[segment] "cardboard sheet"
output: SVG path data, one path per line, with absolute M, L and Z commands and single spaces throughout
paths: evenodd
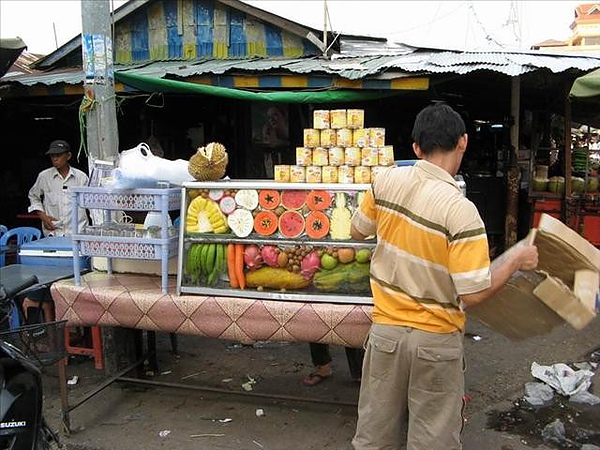
M 600 251 L 574 231 L 558 220 L 546 214 L 542 214 L 533 242 L 539 249 L 539 263 L 537 271 L 527 272 L 516 272 L 505 286 L 491 298 L 467 311 L 468 315 L 475 318 L 490 328 L 514 340 L 520 340 L 544 334 L 561 324 L 566 323 L 578 330 L 585 328 L 596 316 L 594 309 L 589 307 L 589 301 L 583 301 L 574 292 L 576 271 L 585 270 L 600 274 Z M 498 258 L 492 265 L 500 263 Z

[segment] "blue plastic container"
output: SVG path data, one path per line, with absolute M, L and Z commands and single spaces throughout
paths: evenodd
M 44 266 L 73 266 L 73 254 L 72 241 L 70 237 L 46 237 L 22 245 L 19 251 L 20 260 L 21 264 Z M 80 256 L 81 269 L 90 269 L 90 256 Z

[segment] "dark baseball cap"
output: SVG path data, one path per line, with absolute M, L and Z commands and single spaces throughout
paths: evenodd
M 45 154 L 47 155 L 60 154 L 65 152 L 69 152 L 71 151 L 69 143 L 64 140 L 55 140 L 50 144 L 49 148 Z

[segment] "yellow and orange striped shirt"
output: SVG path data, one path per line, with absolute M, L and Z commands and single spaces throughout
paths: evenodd
M 371 285 L 374 303 L 372 321 L 376 323 L 407 326 L 431 332 L 446 333 L 464 329 L 466 319 L 458 298 L 459 295 L 478 292 L 491 285 L 490 263 L 487 237 L 484 224 L 474 204 L 464 196 L 452 176 L 443 169 L 429 162 L 421 160 L 411 167 L 394 167 L 378 174 L 353 217 L 353 225 L 364 235 L 377 235 L 377 244 L 371 262 Z

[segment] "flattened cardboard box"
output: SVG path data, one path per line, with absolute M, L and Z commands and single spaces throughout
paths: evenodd
M 578 234 L 558 220 L 546 214 L 542 214 L 535 236 L 534 243 L 539 249 L 539 262 L 537 271 L 515 273 L 506 285 L 491 298 L 467 311 L 468 316 L 475 318 L 490 328 L 514 340 L 520 340 L 548 333 L 556 326 L 566 322 L 576 329 L 581 329 L 588 325 L 596 316 L 594 306 L 589 303 L 589 294 L 585 303 L 574 292 L 575 278 L 577 271 L 588 271 L 596 281 L 600 270 L 600 251 Z M 599 287 L 595 285 L 596 295 Z

